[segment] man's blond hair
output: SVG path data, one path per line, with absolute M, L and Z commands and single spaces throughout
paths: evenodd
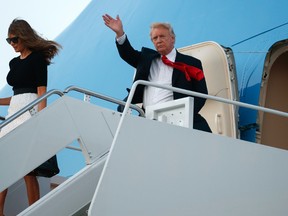
M 150 27 L 150 38 L 151 36 L 152 30 L 158 28 L 162 28 L 167 29 L 172 37 L 176 38 L 176 36 L 172 27 L 169 23 L 159 22 L 154 22 L 156 23 L 152 23 Z

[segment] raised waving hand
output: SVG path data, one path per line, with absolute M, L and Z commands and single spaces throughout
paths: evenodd
M 103 15 L 102 17 L 106 26 L 108 27 L 116 33 L 116 37 L 119 37 L 123 35 L 124 33 L 122 22 L 118 14 L 116 17 L 116 19 L 115 19 L 109 15 L 107 14 Z

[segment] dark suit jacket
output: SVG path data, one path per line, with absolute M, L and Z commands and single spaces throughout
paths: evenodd
M 117 48 L 121 58 L 133 67 L 136 68 L 136 73 L 135 77 L 134 82 L 138 80 L 147 80 L 150 72 L 150 68 L 153 59 L 161 56 L 157 51 L 147 48 L 143 47 L 141 51 L 135 50 L 131 45 L 127 37 L 123 45 L 119 45 L 116 41 Z M 200 81 L 193 79 L 191 81 L 187 81 L 184 73 L 174 68 L 172 78 L 172 86 L 175 87 L 197 92 L 206 94 L 208 93 L 205 78 Z M 198 113 L 204 105 L 206 100 L 202 98 L 194 97 L 194 128 L 197 129 L 206 131 L 211 132 L 210 128 L 207 123 L 205 119 Z M 177 51 L 175 62 L 182 62 L 196 67 L 202 70 L 202 65 L 200 60 L 190 56 L 182 54 Z M 142 103 L 143 101 L 144 86 L 141 85 L 136 88 L 135 94 L 132 100 L 132 103 Z M 181 93 L 173 92 L 174 99 L 178 99 L 189 96 Z

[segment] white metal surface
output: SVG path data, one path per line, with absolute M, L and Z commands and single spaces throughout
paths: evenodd
M 227 48 L 221 47 L 218 43 L 211 41 L 205 42 L 185 47 L 178 49 L 179 52 L 201 59 L 202 64 L 208 89 L 208 94 L 232 100 L 238 100 L 238 92 L 236 72 L 233 55 Z M 226 104 L 220 103 L 216 101 L 207 99 L 205 106 L 201 109 L 200 113 L 207 121 L 213 133 L 233 137 L 239 137 L 238 128 L 238 112 L 236 107 Z
M 288 176 L 287 170 L 288 160 L 288 152 L 286 151 L 257 144 L 195 130 L 175 126 L 155 121 L 127 116 L 123 121 L 122 126 L 112 145 L 111 152 L 106 162 L 89 211 L 89 215 L 108 216 L 118 215 L 123 216 L 145 216 L 174 215 L 189 216 L 193 215 L 238 216 L 248 215 L 259 216 L 286 216 L 288 212 L 287 202 L 288 198 L 288 190 L 287 186 Z
M 286 199 L 288 201 L 288 190 L 285 185 L 288 179 L 288 175 L 285 171 L 288 163 L 288 155 L 287 151 L 282 150 L 187 128 L 179 127 L 125 114 L 131 100 L 130 94 L 122 114 L 93 105 L 79 100 L 64 96 L 7 135 L 0 139 L 0 169 L 1 173 L 0 190 L 10 185 L 58 151 L 76 139 L 80 139 L 82 151 L 86 158 L 87 166 L 81 171 L 23 212 L 20 215 L 74 215 L 86 208 L 93 195 L 92 203 L 88 215 L 123 215 L 127 216 L 142 215 L 230 215 L 262 215 L 287 215 Z M 190 92 L 191 94 L 247 107 L 256 108 L 252 105 L 245 105 L 241 103 Z M 288 117 L 287 113 L 256 107 L 260 110 L 266 111 Z M 137 84 L 150 84 L 144 81 L 138 81 L 131 87 L 131 93 L 135 91 Z M 110 153 L 106 160 L 105 155 L 110 148 Z M 170 89 L 189 94 L 184 90 Z
M 18 214 L 25 209 L 28 205 L 28 201 L 26 187 L 24 179 L 21 179 L 9 187 L 8 194 L 5 201 L 5 215 L 8 216 L 13 216 Z M 51 191 L 50 186 L 50 178 L 39 177 L 38 180 L 40 189 L 40 197 L 42 197 Z
M 185 97 L 187 98 L 182 98 L 177 100 L 169 101 L 167 102 L 146 107 L 146 117 L 147 119 L 156 120 L 167 123 L 175 125 L 189 128 L 193 128 L 194 99 L 193 97 Z
M 63 148 L 78 138 L 81 142 L 81 148 L 86 160 L 87 164 L 91 164 L 100 159 L 109 149 L 111 144 L 120 118 L 120 114 L 82 101 L 65 96 L 63 96 L 52 104 L 12 131 L 0 139 L 0 170 L 1 174 L 0 189 L 1 191 L 14 183 Z
M 66 216 L 76 214 L 78 210 L 90 203 L 94 194 L 99 179 L 106 159 L 106 156 L 90 165 L 88 165 L 77 173 L 64 182 L 33 205 L 28 208 L 19 214 L 19 216 L 23 216 L 27 215 L 32 216 Z

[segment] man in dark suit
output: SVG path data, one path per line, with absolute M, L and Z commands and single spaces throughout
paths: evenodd
M 166 23 L 155 23 L 151 25 L 150 37 L 155 47 L 156 51 L 148 48 L 143 47 L 141 51 L 135 50 L 131 45 L 126 34 L 124 32 L 122 22 L 118 15 L 115 19 L 106 13 L 103 17 L 105 25 L 107 26 L 116 33 L 116 45 L 122 59 L 135 68 L 136 70 L 134 81 L 140 80 L 144 80 L 197 92 L 206 94 L 208 93 L 206 83 L 202 69 L 202 65 L 200 60 L 190 56 L 181 54 L 174 48 L 175 40 L 175 34 L 170 24 Z M 141 85 L 136 88 L 135 94 L 132 100 L 132 103 L 143 103 L 143 109 L 147 106 L 190 96 L 164 89 L 157 88 L 149 86 L 143 86 Z M 207 122 L 199 113 L 199 112 L 204 105 L 206 100 L 207 99 L 195 97 L 194 100 L 194 129 L 212 132 Z M 184 70 L 166 65 L 162 60 L 163 56 L 167 57 L 171 61 L 183 66 Z M 192 68 L 192 76 L 185 72 L 186 68 Z M 197 75 L 193 76 L 193 71 L 197 71 Z

